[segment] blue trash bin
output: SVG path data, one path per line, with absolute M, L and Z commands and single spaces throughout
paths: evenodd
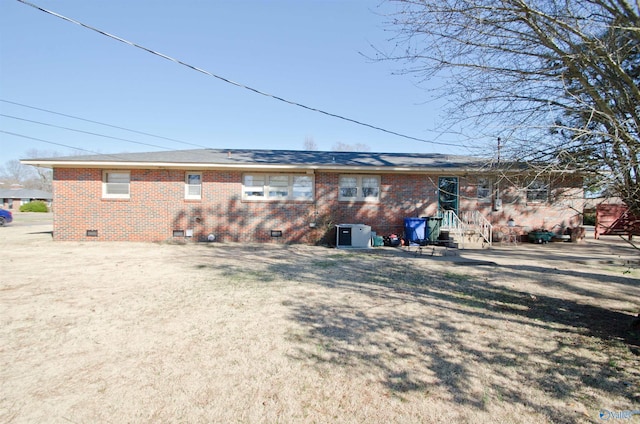
M 405 239 L 410 243 L 418 244 L 422 245 L 428 243 L 428 228 L 426 224 L 426 219 L 424 218 L 414 217 L 416 218 L 404 218 L 404 227 Z

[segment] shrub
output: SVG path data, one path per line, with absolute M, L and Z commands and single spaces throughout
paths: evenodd
M 596 224 L 596 213 L 594 212 L 585 212 L 583 216 L 583 225 L 590 225 L 592 226 Z
M 32 201 L 28 203 L 20 206 L 20 212 L 48 212 L 48 208 L 45 202 L 41 201 Z

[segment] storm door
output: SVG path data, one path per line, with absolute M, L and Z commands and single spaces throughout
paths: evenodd
M 444 211 L 449 210 L 453 211 L 458 216 L 458 177 L 446 176 L 448 177 L 439 177 L 438 183 L 439 199 L 439 210 Z

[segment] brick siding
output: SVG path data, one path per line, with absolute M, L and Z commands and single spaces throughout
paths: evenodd
M 160 242 L 186 239 L 173 237 L 173 230 L 193 230 L 193 240 L 203 240 L 212 233 L 218 241 L 253 242 L 316 243 L 320 241 L 331 242 L 335 224 L 344 223 L 362 223 L 370 225 L 379 234 L 402 233 L 404 217 L 435 215 L 437 208 L 437 175 L 413 174 L 381 174 L 380 202 L 342 202 L 338 200 L 338 172 L 315 172 L 315 201 L 245 201 L 241 200 L 243 171 L 202 170 L 202 200 L 184 200 L 185 173 L 198 169 L 168 170 L 130 169 L 130 199 L 105 199 L 102 195 L 103 170 L 56 168 L 54 172 L 54 236 L 56 240 L 79 240 Z M 555 204 L 529 205 L 515 188 L 503 188 L 503 208 L 499 211 L 493 211 L 490 203 L 478 203 L 476 197 L 475 179 L 459 175 L 461 211 L 479 209 L 495 224 L 504 223 L 512 216 L 518 224 L 537 228 L 544 226 L 549 229 L 577 224 L 576 211 L 571 209 L 573 201 L 564 193 L 561 201 Z M 573 197 L 579 190 L 579 183 L 569 184 Z M 271 230 L 282 230 L 282 238 L 271 238 Z M 97 230 L 97 237 L 87 237 L 87 230 Z

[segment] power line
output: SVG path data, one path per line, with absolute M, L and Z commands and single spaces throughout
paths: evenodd
M 125 139 L 106 135 L 75 129 L 37 121 L 4 114 L 0 114 L 0 116 L 26 122 L 34 123 L 40 125 L 72 131 L 85 134 L 127 142 L 151 147 L 160 148 L 166 150 L 172 150 L 172 149 L 162 146 Z
M 23 104 L 3 99 L 0 99 L 1 102 L 3 102 L 23 107 L 41 111 L 87 122 L 117 129 L 139 134 L 152 137 L 166 140 L 196 147 L 204 148 L 208 148 L 207 146 L 186 142 L 184 141 L 166 137 L 131 129 L 101 122 L 53 111 L 33 106 Z
M 14 136 L 33 140 L 41 142 L 48 144 L 59 146 L 67 148 L 95 154 L 102 154 L 99 152 L 93 151 L 77 147 L 55 142 L 45 140 L 12 132 L 7 131 L 3 130 L 0 130 L 0 133 L 8 134 Z M 120 159 L 120 157 L 115 155 L 108 154 L 104 154 L 104 156 L 110 156 L 117 159 Z
M 195 71 L 220 80 L 224 82 L 276 100 L 311 111 L 315 112 L 346 121 L 359 125 L 407 139 L 432 144 L 459 147 L 456 143 L 439 142 L 427 140 L 403 134 L 337 114 L 329 112 L 299 103 L 295 101 L 286 99 L 231 80 L 167 55 L 161 53 L 112 34 L 76 20 L 67 17 L 24 0 L 16 0 L 19 2 L 66 21 L 83 27 L 115 40 L 147 52 L 191 69 Z

